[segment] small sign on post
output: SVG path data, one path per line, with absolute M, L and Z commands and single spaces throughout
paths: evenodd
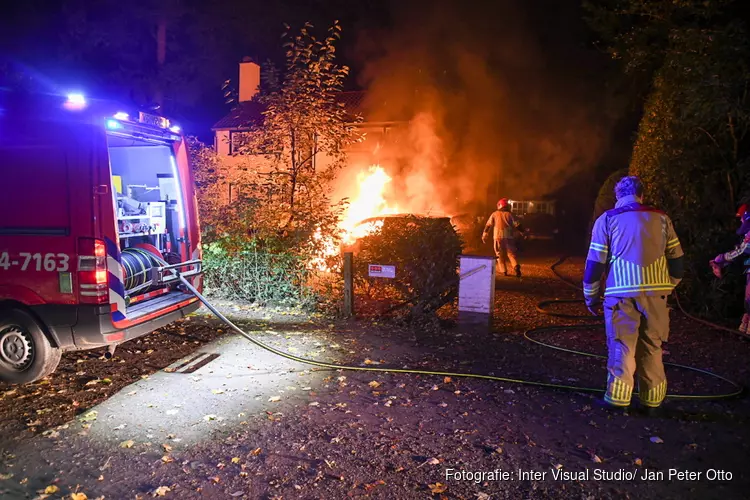
M 394 265 L 390 265 L 368 264 L 368 274 L 370 277 L 391 278 L 395 278 L 396 269 Z

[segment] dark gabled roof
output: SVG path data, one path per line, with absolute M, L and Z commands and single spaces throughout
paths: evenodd
M 212 126 L 213 130 L 230 129 L 247 129 L 262 122 L 263 118 L 263 106 L 254 100 L 239 103 L 225 116 Z M 364 115 L 364 104 L 366 93 L 365 91 L 349 91 L 341 92 L 336 98 L 338 102 L 343 103 L 348 114 L 352 115 Z
M 228 129 L 238 129 L 249 128 L 262 122 L 263 118 L 262 112 L 264 108 L 258 101 L 252 100 L 239 103 L 225 116 L 213 125 L 213 130 Z

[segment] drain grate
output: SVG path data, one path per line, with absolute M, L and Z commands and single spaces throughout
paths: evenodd
M 201 352 L 185 361 L 179 361 L 162 370 L 168 373 L 192 373 L 206 365 L 220 356 L 218 353 L 211 353 Z

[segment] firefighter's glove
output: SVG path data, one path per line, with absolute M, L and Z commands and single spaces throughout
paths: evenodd
M 600 296 L 594 297 L 585 297 L 584 301 L 587 308 L 591 314 L 595 316 L 599 316 L 601 314 L 598 311 L 600 304 Z
M 716 265 L 721 266 L 727 263 L 724 253 L 717 255 L 715 259 L 713 261 Z
M 715 277 L 721 279 L 723 275 L 723 271 L 721 266 L 714 261 L 710 261 L 709 264 L 713 273 Z
M 482 235 L 482 243 L 485 244 L 486 244 L 487 236 L 486 232 L 485 234 L 484 232 Z
M 592 314 L 590 315 L 596 316 L 598 317 L 602 315 L 601 311 L 600 310 L 600 304 L 598 300 L 596 303 L 587 306 L 588 311 Z

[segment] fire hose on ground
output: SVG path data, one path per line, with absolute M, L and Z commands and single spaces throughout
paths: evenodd
M 234 331 L 258 347 L 289 360 L 316 367 L 329 369 L 366 372 L 395 373 L 446 377 L 484 379 L 500 382 L 578 392 L 599 393 L 605 392 L 604 387 L 587 387 L 505 377 L 485 374 L 403 368 L 397 368 L 345 365 L 310 359 L 286 352 L 267 344 L 245 332 L 214 307 L 185 277 L 179 275 L 182 284 L 202 302 L 213 314 Z M 740 384 L 715 373 L 702 369 L 675 363 L 665 362 L 665 366 L 670 366 L 694 372 L 720 380 L 734 387 L 728 392 L 702 395 L 684 394 L 668 394 L 667 398 L 685 400 L 716 400 L 727 399 L 739 396 L 745 390 Z M 603 322 L 578 325 L 562 325 L 538 327 L 524 331 L 524 338 L 536 344 L 559 351 L 589 357 L 606 359 L 606 356 L 561 347 L 545 343 L 530 336 L 544 332 L 578 329 L 593 329 L 602 328 Z M 582 303 L 583 299 L 574 299 L 558 300 L 541 301 L 537 306 L 537 310 L 546 315 L 579 319 L 594 318 L 590 316 L 575 316 L 547 311 L 545 307 L 554 303 Z M 558 279 L 571 286 L 578 288 L 558 274 L 556 269 L 566 258 L 560 258 L 551 268 Z

